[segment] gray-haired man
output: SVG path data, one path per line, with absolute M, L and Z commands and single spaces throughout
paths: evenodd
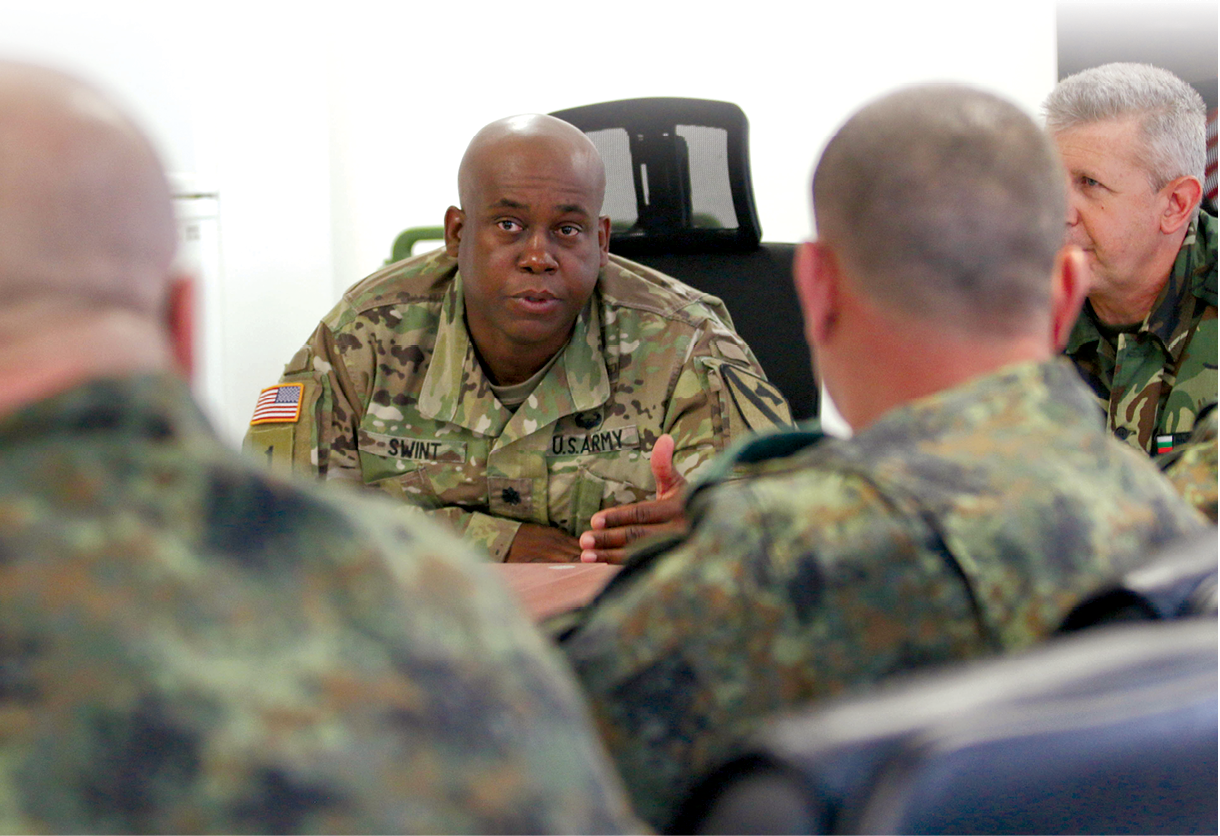
M 1084 248 L 1091 284 L 1087 302 L 1065 349 L 1099 398 L 1109 426 L 1118 438 L 1151 453 L 1165 453 L 1188 438 L 1201 409 L 1217 400 L 1216 218 L 1199 210 L 1205 161 L 1205 108 L 1199 93 L 1168 71 L 1141 64 L 1107 64 L 1063 79 L 1045 102 L 1047 126 L 1061 154 L 1070 179 L 1067 240 Z

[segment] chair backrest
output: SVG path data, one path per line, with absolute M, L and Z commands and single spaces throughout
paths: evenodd
M 607 189 L 603 210 L 612 220 L 610 248 L 615 254 L 639 261 L 723 300 L 738 332 L 752 348 L 769 379 L 783 393 L 798 421 L 817 414 L 817 390 L 791 275 L 793 244 L 762 242 L 751 182 L 748 147 L 748 121 L 739 107 L 727 102 L 685 98 L 644 98 L 585 105 L 552 113 L 584 131 L 598 148 L 606 165 Z
M 1209 529 L 1201 534 L 1172 544 L 1146 564 L 1107 584 L 1073 608 L 1060 627 L 1060 632 L 1069 632 L 1120 621 L 1173 619 L 1198 615 L 1217 617 L 1217 575 L 1218 543 L 1215 529 Z
M 989 660 L 896 683 L 868 697 L 852 699 L 776 721 L 740 755 L 712 773 L 691 793 L 673 832 L 738 833 L 1216 833 L 1217 818 L 1217 635 L 1214 621 L 1196 618 L 1170 622 L 1121 624 L 1066 637 L 1017 656 Z
M 638 260 L 724 301 L 737 331 L 753 350 L 768 378 L 787 399 L 794 418 L 798 421 L 816 417 L 818 408 L 818 390 L 803 329 L 803 320 L 791 275 L 795 244 L 763 243 L 753 250 L 703 253 L 680 253 L 637 256 Z
M 430 226 L 426 227 L 414 227 L 404 230 L 398 235 L 393 243 L 390 257 L 386 260 L 385 264 L 391 264 L 409 257 L 413 254 L 414 245 L 422 241 L 444 241 L 444 227 L 438 226 Z
M 733 103 L 689 98 L 653 97 L 607 102 L 576 107 L 551 113 L 584 131 L 600 151 L 607 170 L 607 190 L 603 210 L 612 221 L 611 250 L 629 258 L 647 254 L 753 249 L 760 241 L 761 233 L 753 198 L 748 152 L 748 123 L 743 111 Z

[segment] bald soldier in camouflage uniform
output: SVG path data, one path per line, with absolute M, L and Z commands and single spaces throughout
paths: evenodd
M 168 188 L 151 148 L 121 113 L 91 88 L 49 71 L 0 63 L 0 441 L 0 764 L 0 829 L 4 832 L 425 832 L 621 832 L 635 830 L 612 769 L 595 739 L 570 675 L 472 554 L 424 520 L 404 521 L 392 506 L 304 489 L 258 469 L 217 442 L 172 366 L 190 366 L 189 285 L 169 276 L 176 235 Z
M 824 384 L 855 436 L 832 440 L 812 431 L 779 432 L 749 442 L 724 459 L 688 500 L 689 534 L 637 554 L 562 639 L 640 814 L 659 827 L 670 821 L 686 789 L 770 713 L 866 686 L 905 670 L 1027 646 L 1048 636 L 1083 594 L 1171 540 L 1205 525 L 1146 458 L 1103 432 L 1091 395 L 1059 352 L 1083 297 L 1081 253 L 1062 244 L 1063 177 L 1048 139 L 1028 117 L 1001 99 L 966 88 L 944 85 L 905 89 L 865 107 L 831 139 L 814 176 L 818 241 L 799 248 L 795 272 L 808 335 Z
M 595 147 L 578 129 L 549 116 L 521 116 L 490 124 L 473 139 L 458 174 L 462 206 L 446 213 L 446 249 L 391 265 L 351 288 L 288 365 L 268 399 L 282 393 L 302 407 L 284 418 L 256 414 L 246 442 L 253 454 L 293 463 L 297 470 L 372 486 L 442 518 L 497 560 L 618 560 L 626 543 L 671 522 L 680 511 L 680 485 L 737 437 L 792 422 L 786 405 L 733 328 L 723 303 L 641 265 L 608 255 L 609 219 L 599 215 L 605 175 Z
M 1108 426 L 1120 439 L 1152 454 L 1165 454 L 1189 438 L 1198 413 L 1217 400 L 1217 218 L 1199 210 L 1205 161 L 1205 106 L 1198 92 L 1167 71 L 1146 65 L 1110 64 L 1073 75 L 1059 83 L 1045 104 L 1048 127 L 1065 161 L 1071 181 L 1067 239 L 1085 249 L 1093 286 L 1066 349 L 1106 413 Z

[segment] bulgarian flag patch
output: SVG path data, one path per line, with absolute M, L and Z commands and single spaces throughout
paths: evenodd
M 1169 452 L 1173 449 L 1173 435 L 1161 435 L 1156 437 L 1155 442 L 1155 454 L 1161 454 Z

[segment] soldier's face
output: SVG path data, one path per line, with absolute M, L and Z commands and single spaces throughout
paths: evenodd
M 1090 293 L 1141 287 L 1164 280 L 1154 265 L 1161 236 L 1161 219 L 1168 204 L 1167 195 L 1152 188 L 1147 171 L 1139 159 L 1141 144 L 1136 120 L 1107 120 L 1062 131 L 1054 137 L 1069 177 L 1069 205 L 1067 221 L 1067 241 L 1084 249 L 1091 285 Z
M 602 190 L 601 162 L 552 144 L 520 142 L 500 153 L 491 153 L 478 169 L 461 211 L 452 209 L 447 217 L 449 252 L 456 252 L 463 283 L 468 328 L 484 358 L 494 364 L 497 358 L 518 350 L 549 356 L 565 345 L 578 314 L 591 296 L 600 270 L 608 258 L 609 218 L 599 218 Z

